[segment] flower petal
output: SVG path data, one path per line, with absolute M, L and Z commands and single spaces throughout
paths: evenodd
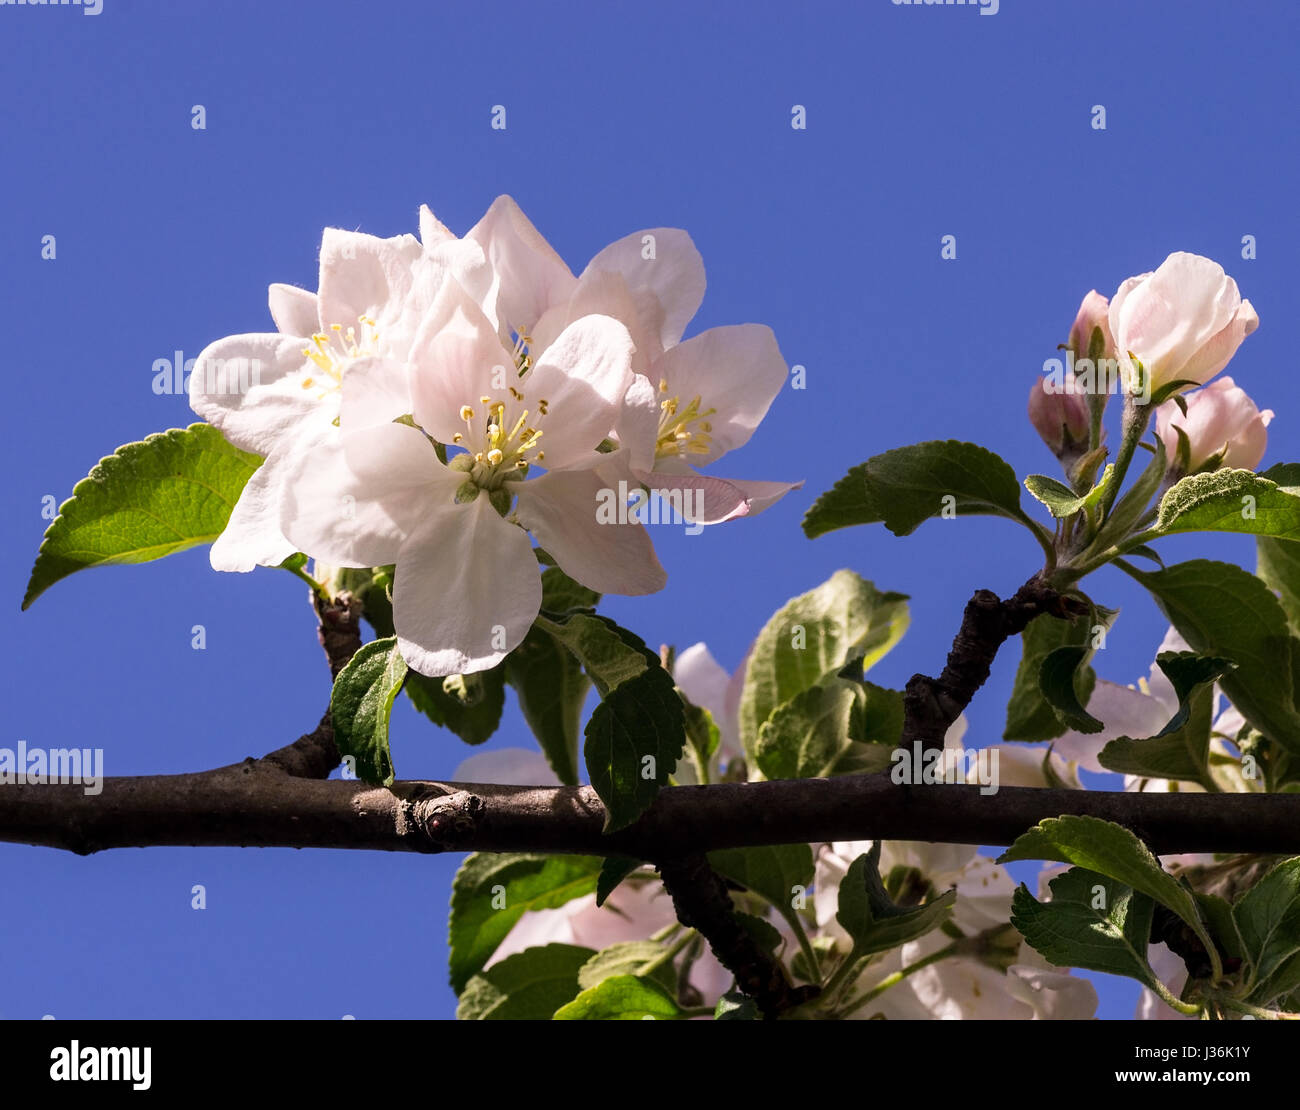
M 505 748 L 476 754 L 462 761 L 453 772 L 452 780 L 458 782 L 484 783 L 527 786 L 534 785 L 557 786 L 562 785 L 542 753 L 535 749 L 517 748 Z
M 404 540 L 421 521 L 437 516 L 439 507 L 452 505 L 461 477 L 441 466 L 431 444 L 418 429 L 393 423 L 342 431 L 315 447 L 295 454 L 286 478 L 281 518 L 282 531 L 295 548 L 327 563 L 349 567 L 379 566 L 395 562 Z
M 402 545 L 398 554 L 393 595 L 395 624 L 400 652 L 414 670 L 431 677 L 477 672 L 493 667 L 523 640 L 541 608 L 541 579 L 527 534 L 520 528 L 507 522 L 493 509 L 485 495 L 466 505 L 453 506 L 448 502 L 427 517 Z
M 276 566 L 297 550 L 284 536 L 280 524 L 282 487 L 291 455 L 288 451 L 273 451 L 248 480 L 225 528 L 210 549 L 210 561 L 214 570 L 228 572 L 248 572 L 258 565 Z
M 665 585 L 667 576 L 656 555 L 647 529 L 638 523 L 598 523 L 596 509 L 603 495 L 608 496 L 610 491 L 602 478 L 591 471 L 551 472 L 520 484 L 516 516 L 565 572 L 583 585 L 598 592 L 638 595 L 656 592 Z
M 357 325 L 360 317 L 367 316 L 378 321 L 383 317 L 391 317 L 392 307 L 398 305 L 412 288 L 412 267 L 424 252 L 418 240 L 412 235 L 383 239 L 361 233 L 328 228 L 324 231 L 320 252 L 319 294 L 320 316 L 322 328 L 338 324 L 344 328 Z
M 699 309 L 705 291 L 706 281 L 702 259 L 688 233 L 681 229 L 657 228 L 634 233 L 607 246 L 592 259 L 579 279 L 580 283 L 595 273 L 608 272 L 620 274 L 633 298 L 643 326 L 655 339 L 660 349 L 664 351 L 679 342 L 687 324 Z M 646 251 L 652 248 L 652 257 L 646 258 Z
M 412 411 L 407 364 L 383 358 L 367 358 L 359 360 L 348 367 L 342 378 L 342 397 L 340 409 L 340 425 L 352 429 L 390 422 Z
M 298 337 L 310 337 L 320 329 L 317 297 L 315 293 L 290 285 L 277 283 L 269 286 L 268 301 L 270 312 L 280 334 Z
M 748 324 L 711 329 L 667 351 L 652 367 L 650 377 L 667 382 L 666 397 L 678 397 L 683 405 L 696 395 L 701 396 L 703 409 L 716 410 L 708 419 L 712 426 L 709 452 L 690 456 L 690 462 L 701 467 L 746 442 L 765 415 L 787 376 L 787 368 L 770 327 Z

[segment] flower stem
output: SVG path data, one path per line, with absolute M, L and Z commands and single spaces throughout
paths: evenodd
M 890 988 L 896 985 L 916 972 L 941 960 L 958 953 L 960 945 L 955 942 L 911 964 L 888 976 L 879 983 L 848 1003 L 846 1007 L 839 1011 L 839 1018 L 846 1018 Z
M 1151 416 L 1151 406 L 1143 404 L 1138 405 L 1130 395 L 1126 397 L 1122 429 L 1122 437 L 1120 449 L 1114 465 L 1115 469 L 1102 500 L 1100 517 L 1103 522 L 1108 518 L 1137 448 L 1145 432 Z

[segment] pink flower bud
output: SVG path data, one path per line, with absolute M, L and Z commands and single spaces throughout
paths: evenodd
M 1075 391 L 1075 376 L 1068 371 L 1058 384 L 1050 377 L 1037 380 L 1031 388 L 1028 406 L 1029 420 L 1043 440 L 1058 458 L 1078 454 L 1086 448 L 1089 429 L 1089 414 L 1085 395 Z
M 1068 344 L 1076 360 L 1089 358 L 1094 330 L 1099 327 L 1102 331 L 1103 345 L 1098 358 L 1115 358 L 1115 347 L 1109 324 L 1109 300 L 1093 289 L 1083 299 L 1070 333 Z
M 1146 392 L 1137 389 L 1130 355 L 1144 365 L 1148 381 L 1142 384 L 1153 392 L 1174 381 L 1187 380 L 1202 385 L 1217 375 L 1226 365 L 1246 336 L 1258 327 L 1258 318 L 1250 302 L 1241 299 L 1236 282 L 1210 259 L 1184 252 L 1172 253 L 1156 271 L 1125 280 L 1110 302 L 1109 322 L 1119 358 L 1134 392 Z
M 1232 377 L 1224 377 L 1186 396 L 1187 412 L 1185 417 L 1173 401 L 1162 404 L 1157 411 L 1156 431 L 1163 441 L 1170 463 L 1177 466 L 1179 439 L 1176 428 L 1181 428 L 1188 440 L 1190 453 L 1182 468 L 1188 472 L 1225 467 L 1255 470 L 1262 458 L 1267 444 L 1267 427 L 1274 415 L 1271 410 L 1260 411 L 1248 395 L 1234 383 Z

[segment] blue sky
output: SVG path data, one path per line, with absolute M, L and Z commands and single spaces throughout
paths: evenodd
M 1183 249 L 1223 262 L 1262 318 L 1230 372 L 1275 419 L 1266 463 L 1300 458 L 1288 335 L 1297 288 L 1297 9 L 1193 0 L 1002 0 L 998 13 L 889 3 L 466 3 L 105 0 L 97 17 L 73 7 L 0 7 L 3 190 L 0 224 L 6 310 L 3 514 L 7 704 L 4 746 L 102 746 L 110 775 L 197 770 L 265 753 L 313 726 L 329 691 L 301 584 L 282 572 L 217 576 L 202 549 L 144 567 L 92 570 L 59 584 L 23 615 L 18 604 L 43 528 L 42 497 L 62 499 L 98 458 L 122 443 L 192 421 L 185 398 L 152 393 L 153 363 L 227 334 L 271 328 L 264 295 L 271 280 L 314 287 L 319 231 L 328 224 L 387 235 L 413 230 L 421 202 L 462 233 L 500 192 L 510 192 L 576 271 L 604 244 L 642 227 L 684 226 L 703 252 L 710 288 L 689 331 L 752 320 L 773 326 L 787 362 L 807 367 L 807 389 L 783 391 L 751 445 L 720 464 L 720 474 L 808 482 L 767 514 L 689 536 L 662 528 L 656 542 L 670 582 L 660 598 L 610 599 L 605 610 L 653 643 L 704 641 L 731 668 L 774 608 L 845 566 L 912 598 L 912 631 L 871 677 L 894 686 L 941 663 L 966 598 L 978 586 L 1009 593 L 1037 567 L 1029 535 L 996 519 L 930 523 L 905 540 L 873 528 L 804 540 L 798 522 L 815 495 L 871 454 L 912 441 L 958 436 L 996 449 L 1022 474 L 1055 465 L 1023 417 L 1028 388 L 1091 287 L 1105 292 Z M 149 849 L 80 857 L 1 844 L 0 950 L 33 954 L 7 962 L 0 1017 L 424 1017 L 454 1012 L 445 965 L 446 900 L 457 859 L 311 851 Z M 1102 676 L 1129 683 L 1145 672 L 1165 628 L 1153 605 L 1115 571 L 1085 583 L 1096 600 L 1124 610 L 1097 664 Z M 447 776 L 469 750 L 402 706 L 393 725 L 400 777 Z M 997 740 L 1018 652 L 1012 648 L 970 711 L 969 744 Z M 1248 540 L 1184 538 L 1165 555 L 1253 560 Z M 1130 1015 L 1136 987 L 1102 982 L 1102 1016 Z M 495 744 L 528 741 L 513 707 Z M 957 260 L 940 260 L 940 236 L 956 235 Z M 207 887 L 207 910 L 189 909 L 193 884 Z M 190 649 L 193 625 L 206 626 L 207 650 Z M 1258 258 L 1240 258 L 1242 235 L 1256 236 Z M 504 133 L 488 126 L 496 104 L 508 110 Z M 790 128 L 792 106 L 806 107 L 807 130 Z M 207 130 L 190 128 L 195 104 L 206 107 Z M 53 234 L 57 259 L 41 259 L 41 237 Z M 1090 127 L 1095 104 L 1105 105 L 1107 130 Z

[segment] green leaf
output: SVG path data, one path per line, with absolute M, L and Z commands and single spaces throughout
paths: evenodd
M 811 539 L 840 528 L 878 522 L 883 519 L 879 508 L 869 492 L 867 482 L 867 463 L 854 467 L 829 490 L 822 494 L 805 515 L 802 526 L 807 537 Z
M 594 891 L 602 861 L 598 857 L 476 853 L 467 856 L 453 881 L 449 930 L 449 958 L 451 986 L 460 994 L 471 977 L 480 970 L 526 911 L 556 908 Z
M 596 888 L 596 906 L 602 906 L 622 881 L 641 866 L 641 861 L 623 856 L 609 856 L 603 860 Z
M 948 505 L 958 515 L 1001 515 L 1035 527 L 1020 507 L 1020 484 L 1013 469 L 992 452 L 977 445 L 953 440 L 928 442 L 892 450 L 869 459 L 865 465 L 868 501 L 877 507 L 881 522 L 898 537 L 909 534 L 927 519 L 940 516 Z
M 590 612 L 574 611 L 561 617 L 539 616 L 535 626 L 551 636 L 577 658 L 596 687 L 602 699 L 622 683 L 653 667 L 662 669 L 657 655 L 648 649 L 639 637 L 605 617 Z
M 756 1004 L 752 998 L 740 992 L 728 992 L 720 997 L 716 1005 L 714 1014 L 715 1020 L 758 1020 L 760 1016 Z
M 918 938 L 941 926 L 951 914 L 957 893 L 952 889 L 921 906 L 906 908 L 894 904 L 886 891 L 878 869 L 881 846 L 877 840 L 869 852 L 859 856 L 849 867 L 839 888 L 837 920 L 851 938 L 853 946 L 849 959 L 853 960 L 895 948 Z
M 756 750 L 757 765 L 767 779 L 827 777 L 842 773 L 864 773 L 868 768 L 878 771 L 886 769 L 900 737 L 903 721 L 902 693 L 863 682 L 835 679 L 824 685 L 813 686 L 778 707 L 760 729 Z
M 1029 475 L 1024 481 L 1024 485 L 1032 495 L 1046 506 L 1055 518 L 1066 518 L 1086 507 L 1090 508 L 1099 503 L 1113 475 L 1114 469 L 1112 464 L 1107 466 L 1100 479 L 1085 495 L 1079 495 L 1069 486 L 1055 479 L 1042 475 Z
M 684 706 L 671 678 L 655 658 L 654 664 L 611 690 L 597 706 L 586 726 L 584 755 L 590 781 L 606 807 L 605 833 L 614 831 L 634 822 L 651 804 L 681 758 L 686 743 Z
M 1073 645 L 1054 649 L 1044 659 L 1040 668 L 1039 684 L 1044 699 L 1069 727 L 1088 734 L 1104 730 L 1104 723 L 1091 716 L 1080 701 L 1080 691 L 1086 689 L 1087 682 L 1080 665 L 1090 656 L 1090 647 Z
M 1257 985 L 1251 993 L 1250 1001 L 1257 1005 L 1272 1006 L 1290 1012 L 1300 1011 L 1300 951 L 1282 962 L 1271 976 Z
M 23 610 L 54 583 L 81 569 L 100 565 L 143 563 L 214 540 L 222 533 L 245 484 L 262 460 L 229 444 L 214 426 L 196 423 L 185 429 L 173 429 L 124 446 L 101 460 L 73 490 L 46 531 L 25 592 Z
M 364 644 L 337 676 L 332 690 L 330 708 L 335 742 L 342 757 L 354 760 L 356 774 L 363 782 L 386 786 L 393 782 L 394 774 L 389 745 L 389 726 L 392 704 L 407 675 L 407 665 L 398 650 L 395 637 Z
M 1154 438 L 1154 457 L 1126 494 L 1114 505 L 1090 547 L 1092 551 L 1101 552 L 1126 539 L 1138 522 L 1146 513 L 1153 497 L 1163 482 L 1167 471 L 1167 462 L 1163 441 L 1158 437 Z
M 1041 685 L 1041 674 L 1044 662 L 1052 652 L 1064 647 L 1090 648 L 1094 628 L 1098 623 L 1108 626 L 1115 615 L 1113 611 L 1093 606 L 1093 615 L 1069 621 L 1044 613 L 1031 620 L 1022 633 L 1022 658 L 1017 671 L 1008 705 L 1004 739 L 1031 742 L 1055 739 L 1067 730 L 1067 725 L 1044 695 Z M 1092 668 L 1086 665 L 1080 668 L 1077 679 L 1080 700 L 1090 695 L 1096 679 Z
M 760 729 L 776 708 L 803 691 L 837 676 L 846 663 L 860 657 L 862 674 L 899 642 L 909 623 L 906 595 L 881 591 L 851 571 L 841 570 L 820 586 L 787 602 L 765 625 L 751 650 L 739 707 L 739 729 L 746 752 L 753 761 Z
M 1046 819 L 1019 837 L 998 859 L 998 864 L 1021 860 L 1048 860 L 1069 863 L 1111 878 L 1148 896 L 1171 910 L 1190 926 L 1208 950 L 1213 947 L 1194 897 L 1190 890 L 1161 868 L 1160 863 L 1141 840 L 1125 827 L 1093 817 L 1069 815 Z
M 1300 498 L 1251 471 L 1225 468 L 1214 471 L 1184 477 L 1168 490 L 1161 501 L 1155 528 L 1160 535 L 1199 531 L 1236 532 L 1300 541 Z
M 1203 560 L 1175 564 L 1164 571 L 1146 572 L 1127 565 L 1125 569 L 1152 593 L 1167 617 L 1197 655 L 1232 660 L 1238 668 L 1221 679 L 1220 687 L 1233 704 L 1260 732 L 1293 752 L 1300 752 L 1300 722 L 1295 703 L 1295 685 L 1300 646 L 1289 634 L 1286 617 L 1279 602 L 1260 579 L 1233 564 Z
M 505 681 L 514 689 L 523 715 L 557 777 L 566 785 L 576 785 L 578 781 L 578 753 L 582 713 L 591 684 L 578 661 L 569 650 L 543 630 L 533 626 L 519 646 L 506 657 L 503 664 Z
M 1248 957 L 1254 967 L 1257 979 L 1262 982 L 1271 978 L 1281 965 L 1300 951 L 1300 856 L 1283 861 L 1240 897 L 1233 908 L 1233 915 Z
M 681 1013 L 675 1001 L 652 981 L 625 975 L 604 979 L 596 986 L 581 993 L 578 997 L 555 1013 L 555 1020 L 608 1020 L 677 1019 Z
M 1281 605 L 1293 635 L 1300 635 L 1300 544 L 1261 536 L 1256 540 L 1258 561 L 1256 573 L 1269 587 L 1278 592 Z
M 721 740 L 720 730 L 709 710 L 692 704 L 679 687 L 678 692 L 683 702 L 687 743 L 695 754 L 695 758 L 700 765 L 707 768 L 712 758 L 719 748 Z
M 1148 964 L 1147 953 L 1154 908 L 1153 899 L 1111 878 L 1077 866 L 1051 880 L 1051 901 L 1038 902 L 1023 884 L 1013 894 L 1011 922 L 1031 947 L 1052 964 L 1130 977 L 1152 988 L 1158 979 Z
M 599 602 L 601 597 L 599 593 L 579 584 L 557 567 L 551 566 L 542 570 L 541 575 L 543 591 L 541 609 L 548 613 L 562 615 L 574 610 L 593 610 Z
M 1143 739 L 1120 737 L 1108 743 L 1097 758 L 1107 770 L 1141 777 L 1196 782 L 1212 793 L 1220 790 L 1209 770 L 1210 743 L 1213 721 L 1215 681 L 1234 666 L 1223 659 L 1204 659 L 1192 653 L 1160 653 L 1156 662 L 1172 683 L 1179 700 L 1178 710 L 1168 724 L 1154 737 Z
M 582 990 L 589 990 L 608 978 L 627 975 L 637 977 L 647 976 L 671 994 L 677 989 L 675 971 L 671 961 L 659 962 L 665 954 L 665 946 L 653 941 L 643 940 L 615 944 L 591 955 L 578 973 L 577 982 Z
M 814 880 L 814 862 L 812 848 L 807 844 L 792 844 L 715 850 L 707 854 L 709 862 L 715 871 L 764 899 L 788 919 L 794 912 L 793 905 L 795 897 L 805 894 Z
M 556 1011 L 578 995 L 580 970 L 595 953 L 589 948 L 563 944 L 551 944 L 530 948 L 510 956 L 471 978 L 459 998 L 457 1020 L 550 1020 Z
M 504 666 L 499 666 L 491 670 L 444 678 L 428 677 L 413 671 L 408 673 L 405 689 L 415 708 L 435 723 L 450 730 L 467 744 L 478 745 L 489 739 L 499 726 L 504 706 Z

